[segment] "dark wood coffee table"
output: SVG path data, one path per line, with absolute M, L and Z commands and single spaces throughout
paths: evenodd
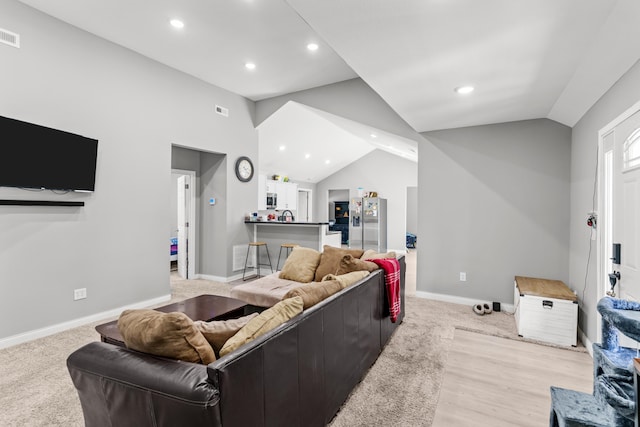
M 195 321 L 200 320 L 208 321 L 215 320 L 223 320 L 233 318 L 240 317 L 246 314 L 247 303 L 237 299 L 214 295 L 201 295 L 161 307 L 155 308 L 155 310 L 167 313 L 172 312 L 183 312 L 190 318 Z M 101 341 L 121 346 L 124 346 L 124 340 L 117 327 L 117 320 L 96 326 L 96 331 L 101 335 Z

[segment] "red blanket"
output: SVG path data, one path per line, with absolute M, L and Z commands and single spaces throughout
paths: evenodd
M 391 322 L 395 323 L 401 310 L 400 276 L 400 265 L 397 259 L 393 258 L 387 259 L 367 259 L 367 260 L 375 263 L 385 271 L 385 281 Z

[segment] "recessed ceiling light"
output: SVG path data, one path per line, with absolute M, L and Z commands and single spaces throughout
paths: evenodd
M 310 43 L 307 45 L 307 49 L 311 51 L 315 51 L 318 50 L 319 47 L 318 44 L 314 43 Z
M 466 94 L 470 93 L 474 91 L 474 87 L 472 86 L 461 86 L 456 88 L 455 87 L 454 91 L 459 94 Z
M 250 70 L 252 70 L 256 68 L 256 65 L 255 64 L 251 62 L 247 62 L 245 65 L 246 68 Z
M 373 133 L 369 135 L 372 137 L 370 138 L 377 138 L 377 135 Z
M 279 150 L 282 151 L 284 151 L 286 148 L 286 146 L 282 145 L 280 147 L 279 145 Z
M 305 154 L 305 159 L 309 159 L 310 158 L 310 154 Z
M 181 29 L 184 27 L 184 22 L 178 19 L 172 19 L 170 22 L 170 23 L 174 28 Z
M 330 164 L 330 160 L 326 160 L 325 163 L 326 164 Z

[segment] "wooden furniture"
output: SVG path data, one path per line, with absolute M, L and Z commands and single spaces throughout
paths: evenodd
M 248 243 L 247 253 L 244 266 L 242 280 L 247 280 L 250 278 L 256 278 L 260 277 L 260 266 L 262 265 L 266 266 L 268 265 L 273 273 L 273 269 L 269 254 L 268 249 L 267 243 L 262 241 L 257 241 Z M 249 256 L 252 247 L 255 247 L 256 253 L 256 261 L 257 275 L 245 278 Z M 264 247 L 268 258 L 269 264 L 263 263 L 260 262 L 260 248 Z
M 577 327 L 578 305 L 577 297 L 562 281 L 516 276 L 514 283 L 514 294 L 515 316 L 518 334 L 525 338 L 567 346 L 577 346 Z
M 183 301 L 156 308 L 155 310 L 167 313 L 172 312 L 183 312 L 194 321 L 199 320 L 209 321 L 214 320 L 221 320 L 239 317 L 244 315 L 247 304 L 243 301 L 232 298 L 214 295 L 201 295 L 196 297 L 187 299 Z M 96 331 L 101 335 L 101 341 L 121 346 L 124 346 L 124 340 L 117 327 L 117 320 L 96 326 Z

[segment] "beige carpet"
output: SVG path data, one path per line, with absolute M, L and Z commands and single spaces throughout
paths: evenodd
M 517 338 L 513 316 L 503 313 L 480 316 L 475 315 L 470 307 L 407 296 L 406 319 L 368 374 L 355 390 L 332 422 L 330 426 L 369 426 L 373 425 L 430 426 L 433 420 L 448 353 L 457 327 L 503 337 Z M 0 351 L 0 426 L 83 426 L 80 404 L 67 371 L 65 361 L 70 353 L 84 344 L 100 339 L 94 329 L 95 325 L 111 319 L 107 319 Z M 204 280 L 172 280 L 172 302 L 205 293 L 229 296 L 230 285 Z

